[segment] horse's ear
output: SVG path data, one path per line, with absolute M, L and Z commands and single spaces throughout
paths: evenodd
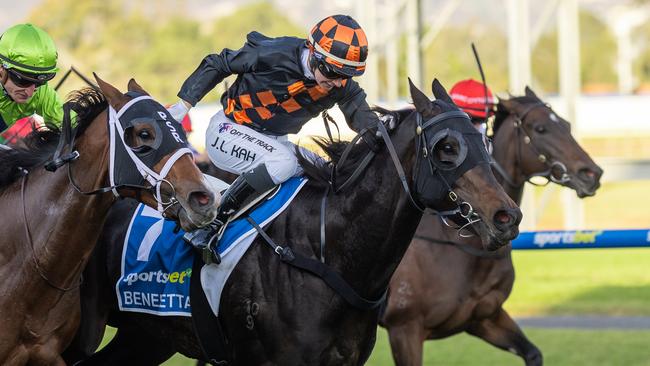
M 106 98 L 108 102 L 115 110 L 119 110 L 123 105 L 127 103 L 129 99 L 119 90 L 110 84 L 106 82 L 99 78 L 97 74 L 93 73 L 94 76 L 102 93 Z
M 509 112 L 515 112 L 519 104 L 519 103 L 514 100 L 511 95 L 509 99 L 503 98 L 499 98 L 499 104 L 503 105 Z
M 541 100 L 538 97 L 529 86 L 526 86 L 525 89 L 525 95 L 528 97 L 535 98 L 537 100 Z
M 435 78 L 432 83 L 432 90 L 433 94 L 436 98 L 437 99 L 442 100 L 448 103 L 453 104 L 454 104 L 453 100 L 451 98 L 448 94 L 446 90 L 437 78 Z
M 151 95 L 143 89 L 135 80 L 136 79 L 131 78 L 128 83 L 127 88 L 128 86 L 128 91 L 133 91 L 138 92 L 145 95 Z
M 413 84 L 410 78 L 408 78 L 410 93 L 417 111 L 422 114 L 432 114 L 431 100 L 420 90 Z

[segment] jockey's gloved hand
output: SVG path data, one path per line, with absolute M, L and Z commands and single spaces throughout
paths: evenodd
M 184 101 L 179 99 L 180 100 L 176 103 L 170 106 L 167 110 L 172 116 L 176 121 L 180 123 L 188 112 L 189 111 L 189 107 L 187 105 Z
M 361 139 L 370 149 L 372 151 L 376 153 L 379 152 L 380 148 L 380 143 L 379 139 L 381 139 L 381 137 L 377 135 L 374 131 L 370 130 L 365 130 L 361 135 Z
M 393 130 L 396 126 L 397 122 L 395 118 L 392 114 L 384 114 L 379 117 L 379 120 L 384 124 L 388 131 L 389 131 Z

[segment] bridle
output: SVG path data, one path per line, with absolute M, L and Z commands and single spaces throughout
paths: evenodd
M 155 172 L 140 161 L 128 147 L 129 155 L 143 177 L 150 185 L 124 184 L 115 184 L 85 191 L 74 180 L 71 163 L 79 158 L 80 154 L 75 148 L 75 139 L 79 125 L 72 129 L 70 112 L 72 108 L 71 102 L 63 105 L 64 117 L 62 121 L 62 128 L 58 144 L 51 161 L 47 162 L 44 167 L 50 172 L 54 172 L 63 165 L 67 165 L 67 174 L 69 182 L 76 192 L 87 196 L 104 194 L 112 191 L 115 197 L 120 197 L 118 190 L 127 189 L 134 190 L 139 198 L 142 191 L 150 192 L 158 204 L 158 210 L 163 216 L 168 209 L 179 202 L 175 197 L 175 189 L 172 183 L 165 178 L 175 163 L 184 154 L 191 154 L 190 150 L 185 147 L 177 149 L 167 160 L 159 173 Z M 82 282 L 82 276 L 77 283 L 69 286 L 61 286 L 50 280 L 36 257 L 34 245 L 28 223 L 25 201 L 25 192 L 29 171 L 23 168 L 19 168 L 22 176 L 21 189 L 21 201 L 25 235 L 30 247 L 32 260 L 39 275 L 48 285 L 57 290 L 65 292 L 78 288 Z M 116 123 L 111 123 L 112 117 L 120 115 L 138 101 L 152 98 L 148 96 L 141 95 L 132 99 L 117 112 L 110 106 L 108 114 L 109 124 L 109 135 L 118 132 L 120 139 L 126 146 L 123 129 L 115 128 Z M 168 184 L 172 192 L 168 201 L 163 200 L 160 187 L 164 184 Z M 114 139 L 110 139 L 110 149 L 114 150 Z
M 384 301 L 387 295 L 386 289 L 378 299 L 370 300 L 359 295 L 340 275 L 325 264 L 324 252 L 325 248 L 325 223 L 327 200 L 330 193 L 339 193 L 354 182 L 366 168 L 376 154 L 374 151 L 370 150 L 353 172 L 340 186 L 336 184 L 336 176 L 339 166 L 343 164 L 349 155 L 350 151 L 368 129 L 364 129 L 348 144 L 337 164 L 332 166 L 329 184 L 326 189 L 321 202 L 320 225 L 320 261 L 293 251 L 291 247 L 278 245 L 252 218 L 247 217 L 248 222 L 252 225 L 283 262 L 312 273 L 319 277 L 332 288 L 350 304 L 358 309 L 367 310 L 378 308 Z M 457 206 L 454 210 L 435 212 L 440 216 L 464 214 L 469 218 L 475 213 L 469 203 L 461 201 L 443 175 L 434 166 L 427 148 L 427 140 L 424 132 L 429 128 L 448 119 L 457 118 L 470 118 L 462 111 L 450 111 L 441 113 L 423 123 L 421 114 L 417 111 L 415 138 L 417 159 L 414 167 L 413 184 L 417 184 L 418 177 L 417 170 L 422 158 L 429 162 L 429 168 L 435 170 L 446 186 L 448 196 Z M 412 206 L 420 212 L 424 211 L 423 206 L 413 194 L 396 150 L 385 124 L 380 121 L 377 125 L 377 130 L 382 137 L 405 192 Z M 460 170 L 462 163 L 455 168 Z M 414 192 L 419 195 L 416 189 Z
M 521 188 L 525 182 L 540 186 L 544 186 L 547 184 L 540 184 L 530 180 L 535 177 L 543 177 L 555 183 L 564 185 L 571 181 L 571 177 L 565 164 L 558 160 L 549 160 L 545 154 L 540 151 L 540 150 L 524 127 L 524 123 L 525 119 L 531 111 L 539 107 L 545 107 L 552 111 L 548 104 L 541 102 L 536 102 L 526 108 L 523 113 L 519 114 L 515 112 L 511 113 L 514 119 L 514 126 L 516 133 L 517 148 L 516 151 L 515 165 L 521 168 L 522 143 L 528 146 L 536 156 L 538 161 L 546 166 L 547 170 L 526 175 L 521 183 L 517 183 L 493 157 L 489 163 L 494 167 L 495 171 L 502 177 L 507 184 L 514 188 Z M 555 172 L 559 172 L 560 178 L 556 177 Z
M 446 225 L 457 230 L 459 236 L 467 237 L 472 235 L 465 234 L 465 230 L 473 224 L 482 220 L 474 210 L 471 204 L 461 199 L 453 190 L 450 184 L 433 162 L 433 158 L 427 147 L 426 130 L 448 119 L 459 118 L 469 119 L 468 115 L 461 111 L 451 111 L 443 112 L 423 122 L 422 114 L 416 111 L 416 125 L 415 142 L 416 160 L 411 181 L 415 184 L 418 180 L 418 166 L 423 163 L 427 163 L 431 174 L 435 173 L 445 186 L 447 197 L 456 207 L 452 209 L 440 211 L 430 209 L 426 210 L 439 217 Z M 370 150 L 353 172 L 342 184 L 338 185 L 336 179 L 339 166 L 344 164 L 351 150 L 369 128 L 365 128 L 348 144 L 337 164 L 332 167 L 331 171 L 330 184 L 326 190 L 321 201 L 320 230 L 321 248 L 321 261 L 324 261 L 325 235 L 325 218 L 327 198 L 331 192 L 337 194 L 345 189 L 358 179 L 377 153 Z M 380 134 L 388 151 L 403 188 L 412 206 L 420 212 L 425 212 L 425 207 L 413 193 L 411 189 L 404 169 L 384 123 L 379 122 L 376 129 Z M 457 215 L 467 221 L 457 228 L 448 223 L 448 218 L 456 216 Z M 415 195 L 419 195 L 416 190 Z

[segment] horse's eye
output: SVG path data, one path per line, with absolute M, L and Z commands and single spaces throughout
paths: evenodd
M 144 140 L 151 138 L 151 135 L 149 131 L 145 130 L 142 130 L 138 132 L 138 137 Z
M 454 149 L 452 145 L 448 143 L 443 145 L 443 149 L 442 149 L 444 153 L 449 154 L 450 154 L 454 153 Z
M 538 133 L 542 134 L 546 132 L 546 128 L 542 125 L 538 125 L 534 127 L 534 130 Z

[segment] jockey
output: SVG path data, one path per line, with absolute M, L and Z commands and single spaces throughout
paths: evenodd
M 486 136 L 487 132 L 487 122 L 489 118 L 495 114 L 495 99 L 490 89 L 486 87 L 483 83 L 472 79 L 468 79 L 457 82 L 449 91 L 450 96 L 456 105 L 468 114 L 476 129 L 480 131 L 487 149 L 491 153 L 491 147 Z
M 0 97 L 0 132 L 4 131 L 20 119 L 36 114 L 40 115 L 48 122 L 60 124 L 63 118 L 62 102 L 54 89 L 47 85 L 47 81 L 51 80 L 58 70 L 57 65 L 57 51 L 54 43 L 50 36 L 43 30 L 31 24 L 18 24 L 6 30 L 0 37 L 0 83 L 2 90 Z
M 186 240 L 200 249 L 210 248 L 213 237 L 247 198 L 260 194 L 302 172 L 295 155 L 295 145 L 288 141 L 287 134 L 298 132 L 304 124 L 321 112 L 338 104 L 349 126 L 357 132 L 377 123 L 378 117 L 369 108 L 364 90 L 351 78 L 364 74 L 368 49 L 366 35 L 357 22 L 348 15 L 334 15 L 321 20 L 312 29 L 307 40 L 293 37 L 269 38 L 257 32 L 247 34 L 247 41 L 240 50 L 225 49 L 219 54 L 208 54 L 184 83 L 178 95 L 182 99 L 170 108 L 171 114 L 178 120 L 213 88 L 227 76 L 237 74 L 237 79 L 221 97 L 222 109 L 212 117 L 206 132 L 206 147 L 209 158 L 218 168 L 239 175 L 222 197 L 222 202 L 213 228 L 199 230 L 186 234 Z M 376 135 L 366 130 L 361 139 L 375 152 L 379 147 Z M 316 158 L 316 154 L 303 149 L 303 155 Z

